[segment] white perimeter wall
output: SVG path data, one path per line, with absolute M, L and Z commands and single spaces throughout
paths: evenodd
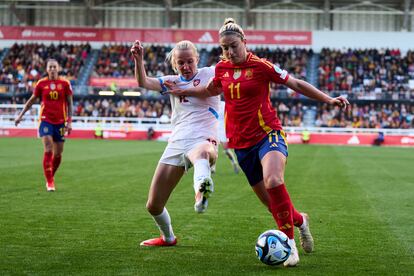
M 404 53 L 408 50 L 414 50 L 414 32 L 340 32 L 318 31 L 314 31 L 312 39 L 312 48 L 316 52 L 320 52 L 321 49 L 325 47 L 337 49 L 350 48 L 354 49 L 357 48 L 399 48 Z

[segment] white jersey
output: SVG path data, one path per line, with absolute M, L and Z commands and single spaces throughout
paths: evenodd
M 218 138 L 220 142 L 227 142 L 227 140 L 225 128 L 225 103 L 224 101 L 220 101 L 219 111 L 219 115 L 218 122 L 219 120 L 218 131 Z
M 173 127 L 173 130 L 169 142 L 180 140 L 202 138 L 208 138 L 217 139 L 218 123 L 218 114 L 220 97 L 218 96 L 203 98 L 184 96 L 176 96 L 170 95 L 172 114 L 171 122 Z M 174 82 L 179 88 L 184 89 L 195 87 L 199 85 L 206 86 L 210 80 L 214 75 L 215 71 L 214 67 L 206 67 L 199 69 L 195 76 L 189 80 L 184 79 L 182 76 L 172 75 L 164 76 L 158 78 L 164 92 L 168 90 L 163 83 L 168 80 Z

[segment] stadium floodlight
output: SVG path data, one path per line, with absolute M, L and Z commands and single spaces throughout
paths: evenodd
M 102 96 L 114 96 L 115 94 L 115 92 L 113 91 L 107 91 L 101 90 L 103 91 L 99 91 L 99 95 Z
M 137 91 L 124 91 L 123 94 L 123 96 L 134 96 L 138 97 L 141 96 L 141 92 Z

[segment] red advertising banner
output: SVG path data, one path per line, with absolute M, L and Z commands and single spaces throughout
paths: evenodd
M 0 39 L 7 40 L 31 40 L 36 41 L 40 40 L 57 41 L 105 42 L 131 42 L 138 39 L 146 43 L 175 43 L 181 40 L 189 40 L 198 44 L 218 44 L 219 40 L 218 34 L 218 30 L 201 30 L 159 29 L 132 29 L 110 28 L 85 28 L 47 27 L 15 26 L 0 26 Z M 312 32 L 280 31 L 261 31 L 245 30 L 246 38 L 249 44 L 295 45 L 310 46 L 312 43 Z
M 101 77 L 103 78 L 97 77 L 91 77 L 89 83 L 90 86 L 99 87 L 110 87 L 114 82 L 118 88 L 131 88 L 138 87 L 137 79 L 133 78 L 109 78 Z

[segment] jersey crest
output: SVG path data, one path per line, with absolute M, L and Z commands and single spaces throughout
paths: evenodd
M 238 79 L 241 75 L 241 69 L 239 68 L 235 68 L 234 71 L 233 75 L 233 79 Z
M 253 69 L 251 68 L 247 68 L 245 73 L 245 77 L 248 81 L 249 80 L 253 78 Z

